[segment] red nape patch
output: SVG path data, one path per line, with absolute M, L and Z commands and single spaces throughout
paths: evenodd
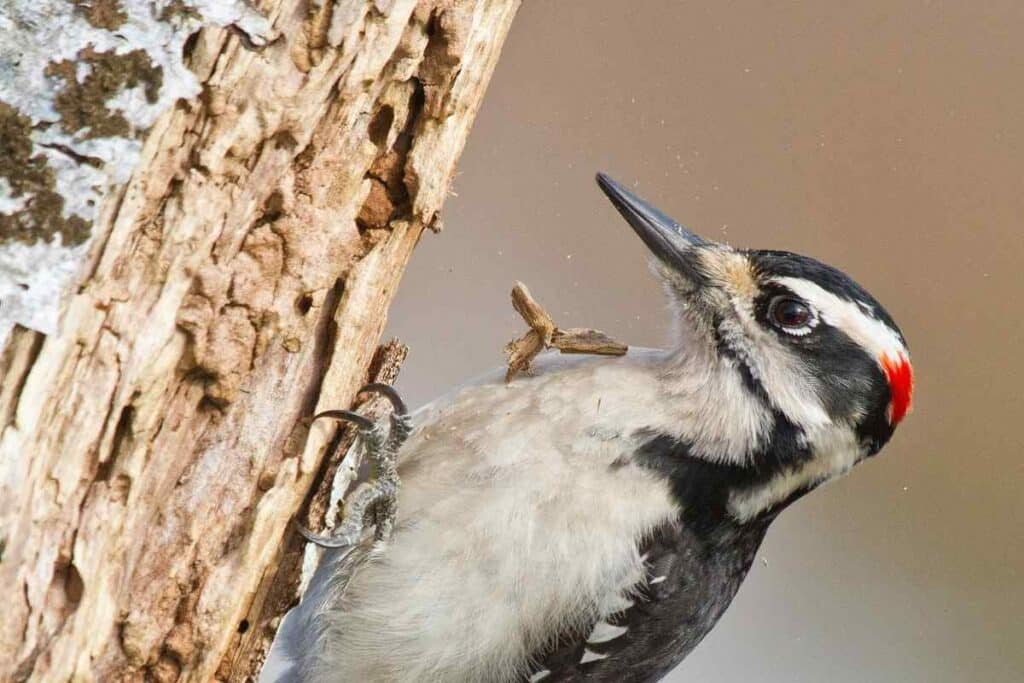
M 901 355 L 894 359 L 885 354 L 880 358 L 880 363 L 887 378 L 890 389 L 891 399 L 889 410 L 889 424 L 894 427 L 902 420 L 912 407 L 913 383 L 913 372 L 912 367 L 908 359 Z

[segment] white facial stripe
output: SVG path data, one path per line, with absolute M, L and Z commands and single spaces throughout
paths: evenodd
M 795 491 L 813 486 L 836 478 L 847 472 L 865 454 L 852 430 L 845 427 L 835 427 L 816 433 L 812 438 L 812 447 L 816 456 L 798 469 L 781 473 L 761 486 L 731 494 L 728 503 L 729 513 L 740 523 L 748 522 L 769 508 L 785 500 Z
M 876 360 L 886 356 L 895 359 L 908 357 L 906 349 L 896 332 L 879 320 L 864 312 L 860 306 L 870 308 L 865 302 L 857 303 L 843 299 L 813 283 L 805 279 L 790 277 L 779 277 L 771 280 L 786 287 L 815 307 L 823 320 L 827 323 L 841 330 L 862 347 Z
M 751 302 L 748 298 L 733 297 L 732 304 L 743 329 L 730 332 L 728 318 L 723 323 L 722 335 L 729 338 L 732 348 L 743 355 L 745 361 L 757 380 L 761 383 L 773 404 L 791 421 L 805 429 L 819 428 L 829 423 L 830 419 L 815 390 L 814 378 L 807 376 L 804 368 L 789 349 L 772 334 L 763 329 L 755 319 Z

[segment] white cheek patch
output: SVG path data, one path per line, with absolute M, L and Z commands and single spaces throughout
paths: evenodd
M 813 377 L 808 376 L 805 368 L 785 345 L 774 335 L 766 331 L 755 319 L 751 301 L 745 297 L 733 297 L 732 305 L 737 315 L 740 329 L 730 330 L 728 318 L 723 323 L 722 334 L 728 336 L 731 347 L 744 355 L 744 360 L 757 380 L 761 383 L 772 402 L 790 421 L 806 429 L 813 429 L 825 426 L 830 419 L 817 394 Z
M 813 434 L 810 446 L 816 456 L 797 469 L 780 473 L 764 484 L 747 490 L 733 492 L 729 497 L 728 510 L 732 517 L 741 523 L 748 522 L 770 508 L 782 502 L 798 490 L 811 488 L 841 476 L 851 469 L 865 454 L 852 429 L 844 427 L 832 427 Z
M 767 407 L 746 389 L 738 372 L 733 368 L 701 356 L 712 351 L 703 347 L 682 348 L 676 356 L 676 367 L 665 375 L 664 382 L 669 394 L 666 404 L 672 406 L 671 421 L 661 426 L 663 433 L 670 434 L 689 444 L 706 459 L 719 463 L 746 464 L 768 435 L 772 416 Z M 661 425 L 651 419 L 658 411 L 649 409 L 645 413 L 648 424 Z
M 870 314 L 871 308 L 867 303 L 850 301 L 842 298 L 805 279 L 790 277 L 778 277 L 771 281 L 786 287 L 816 308 L 821 318 L 828 324 L 841 330 L 862 347 L 874 358 L 879 361 L 884 357 L 895 359 L 908 359 L 908 353 L 897 333 L 888 326 Z

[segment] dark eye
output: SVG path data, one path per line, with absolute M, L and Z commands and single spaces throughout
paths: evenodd
M 776 297 L 769 305 L 768 316 L 772 323 L 779 327 L 789 330 L 806 327 L 813 322 L 814 316 L 809 306 L 799 299 L 788 297 Z

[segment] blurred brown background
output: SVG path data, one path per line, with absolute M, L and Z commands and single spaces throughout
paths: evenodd
M 897 319 L 910 341 L 917 378 L 916 409 L 881 456 L 794 507 L 773 527 L 749 578 L 719 626 L 669 680 L 714 683 L 745 681 L 1024 681 L 1024 509 L 1024 431 L 1024 242 L 1020 222 L 1024 201 L 1024 5 L 1017 0 L 998 2 L 729 2 L 527 0 L 519 14 L 461 164 L 442 234 L 424 237 L 392 310 L 390 331 L 413 346 L 399 386 L 417 404 L 502 361 L 501 347 L 523 328 L 507 301 L 511 284 L 522 278 L 562 325 L 592 325 L 635 345 L 659 345 L 668 324 L 660 292 L 647 270 L 645 250 L 592 184 L 594 170 L 606 170 L 697 231 L 737 245 L 780 248 L 806 253 L 843 268 L 871 290 Z

